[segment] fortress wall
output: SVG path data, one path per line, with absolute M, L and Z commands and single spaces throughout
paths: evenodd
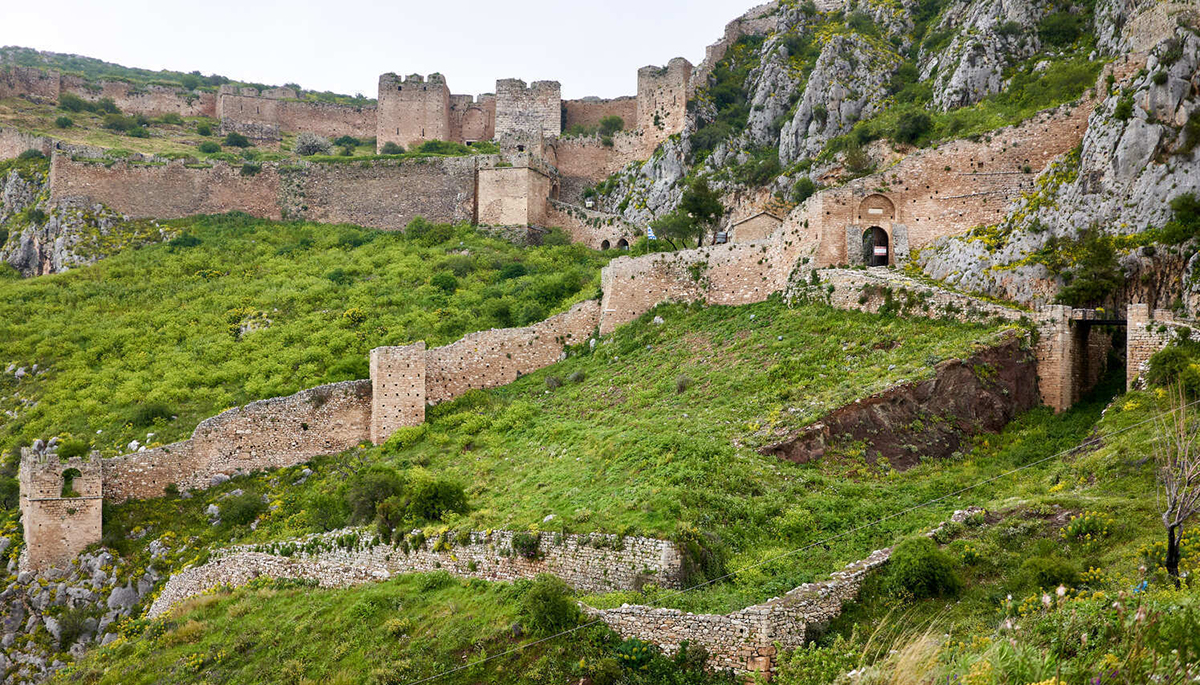
M 361 107 L 319 102 L 308 102 L 295 99 L 294 91 L 289 90 L 282 95 L 291 95 L 291 99 L 261 95 L 223 92 L 218 96 L 219 100 L 215 113 L 218 118 L 239 124 L 265 124 L 278 126 L 280 130 L 296 132 L 305 131 L 332 139 L 344 135 L 367 139 L 376 135 L 376 106 Z M 253 93 L 254 89 L 243 89 Z
M 417 215 L 434 222 L 454 223 L 473 220 L 475 208 L 475 182 L 477 157 L 447 157 L 375 161 L 368 163 L 311 163 L 283 170 L 285 190 L 281 203 L 287 216 L 304 218 L 323 223 L 350 223 L 383 230 L 401 230 Z
M 563 197 L 574 202 L 584 188 L 602 181 L 631 162 L 647 158 L 653 151 L 640 131 L 616 133 L 612 138 L 613 146 L 605 146 L 599 136 L 563 138 L 555 142 L 556 165 L 563 178 Z
M 376 126 L 377 150 L 381 150 L 385 143 L 394 142 L 408 149 L 426 140 L 451 140 L 451 98 L 445 79 L 439 74 L 430 74 L 427 80 L 419 74 L 410 75 L 402 79 L 394 73 L 380 75 L 378 84 Z
M 728 23 L 721 38 L 716 42 L 706 47 L 705 57 L 692 73 L 689 85 L 689 92 L 693 92 L 698 87 L 706 87 L 708 77 L 730 47 L 741 37 L 747 35 L 764 35 L 776 28 L 778 18 L 773 12 L 778 8 L 779 2 L 773 0 L 748 10 L 740 17 Z M 828 11 L 841 8 L 839 0 L 820 0 L 817 4 L 819 10 Z
M 217 95 L 211 92 L 189 91 L 180 88 L 158 85 L 137 86 L 123 81 L 102 81 L 90 83 L 77 76 L 61 76 L 61 92 L 69 92 L 92 102 L 105 98 L 111 98 L 124 114 L 140 114 L 152 117 L 173 113 L 183 116 L 215 116 Z
M 541 223 L 544 216 L 544 210 L 539 211 L 549 194 L 549 179 L 537 170 L 527 167 L 492 167 L 479 170 L 477 187 L 478 199 L 477 220 L 479 224 L 491 226 L 524 226 Z
M 48 156 L 50 155 L 53 149 L 53 141 L 48 138 L 27 133 L 11 128 L 0 127 L 0 160 L 17 158 L 22 152 L 30 149 L 37 150 Z
M 24 97 L 34 101 L 52 103 L 57 102 L 60 88 L 60 77 L 57 71 L 48 71 L 30 67 L 9 66 L 0 69 L 0 99 L 12 97 Z
M 64 154 L 55 154 L 52 158 L 50 180 L 51 199 L 57 201 L 66 197 L 86 197 L 135 218 L 169 219 L 197 214 L 220 213 L 238 210 L 257 217 L 278 219 L 279 174 L 277 165 L 263 164 L 259 172 L 247 176 L 239 168 L 220 163 L 210 167 L 190 168 L 178 160 L 162 165 L 140 165 L 121 161 L 107 165 L 99 162 L 77 161 Z
M 146 499 L 163 496 L 168 485 L 174 483 L 178 486 L 191 480 L 196 469 L 191 440 L 185 440 L 167 445 L 104 460 L 104 497 L 111 502 L 122 502 L 128 499 Z
M 492 95 L 481 95 L 477 102 L 471 95 L 450 95 L 450 140 L 466 143 L 491 140 L 495 134 L 496 97 Z
M 634 95 L 611 99 L 587 98 L 576 100 L 563 100 L 562 104 L 565 116 L 563 123 L 563 131 L 577 125 L 590 128 L 598 127 L 601 120 L 609 116 L 618 116 L 624 121 L 624 129 L 634 129 L 637 125 L 637 99 Z
M 574 345 L 584 342 L 598 325 L 600 304 L 593 299 L 575 305 L 568 311 L 533 325 L 521 328 L 495 329 L 469 334 L 455 343 L 430 350 L 427 355 L 426 400 L 431 404 L 453 399 L 472 389 L 482 389 L 508 384 L 522 375 L 553 364 L 561 359 L 564 345 Z
M 397 428 L 418 425 L 424 422 L 426 401 L 426 362 L 427 354 L 424 341 L 410 345 L 373 348 L 370 353 L 370 373 L 372 392 L 370 438 L 374 444 L 382 444 Z
M 617 247 L 618 241 L 625 239 L 631 246 L 641 232 L 618 215 L 592 210 L 562 202 L 552 200 L 547 203 L 545 221 L 546 226 L 563 228 L 569 235 L 572 242 L 584 244 L 595 249 L 602 249 L 602 243 L 607 240 L 610 247 Z
M 638 69 L 637 116 L 638 128 L 642 131 L 647 151 L 651 150 L 671 135 L 682 132 L 687 120 L 686 106 L 691 92 L 690 85 L 692 66 L 686 59 L 678 57 L 670 60 L 667 66 L 662 68 L 651 66 Z
M 670 253 L 656 253 L 638 257 L 621 257 L 611 262 L 602 270 L 603 312 L 600 329 L 601 334 L 607 334 L 620 325 L 632 321 L 662 302 L 687 302 L 699 300 L 712 304 L 737 305 L 764 301 L 770 294 L 782 290 L 792 266 L 781 252 L 773 251 L 771 241 L 726 244 Z
M 66 564 L 101 536 L 102 500 L 103 490 L 99 459 L 75 457 L 64 461 L 54 454 L 36 453 L 31 448 L 22 448 L 19 475 L 20 505 L 27 551 L 22 560 L 22 571 L 27 567 L 37 569 Z M 64 473 L 71 468 L 78 472 L 72 483 L 73 493 L 64 493 Z

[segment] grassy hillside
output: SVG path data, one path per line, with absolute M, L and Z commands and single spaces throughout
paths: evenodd
M 432 345 L 446 344 L 473 330 L 532 323 L 597 293 L 599 269 L 607 258 L 581 246 L 560 245 L 523 249 L 464 227 L 422 225 L 406 234 L 378 232 L 355 227 L 273 222 L 232 215 L 165 222 L 178 236 L 167 243 L 121 253 L 91 267 L 35 279 L 0 280 L 0 368 L 14 367 L 0 378 L 0 408 L 17 414 L 0 414 L 0 446 L 8 448 L 55 435 L 73 436 L 108 455 L 120 453 L 131 439 L 161 444 L 187 436 L 200 419 L 248 401 L 287 394 L 321 383 L 367 377 L 367 353 L 372 347 L 425 340 Z M 28 374 L 18 382 L 13 371 L 22 366 Z

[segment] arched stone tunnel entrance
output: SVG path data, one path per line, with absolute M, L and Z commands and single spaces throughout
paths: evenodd
M 890 257 L 890 240 L 887 232 L 879 226 L 872 226 L 864 231 L 862 238 L 862 255 L 863 263 L 869 266 L 888 266 Z

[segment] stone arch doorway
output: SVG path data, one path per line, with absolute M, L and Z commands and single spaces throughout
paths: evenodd
M 869 266 L 885 266 L 889 265 L 890 251 L 889 236 L 885 230 L 878 226 L 872 226 L 864 231 L 862 238 L 862 251 L 863 263 Z
M 620 249 L 625 250 L 629 250 L 629 242 L 623 238 L 618 241 L 617 246 Z
M 600 246 L 601 251 L 602 250 L 606 250 L 610 249 L 611 245 L 609 240 L 603 240 Z
M 80 496 L 74 487 L 75 480 L 81 477 L 82 473 L 77 468 L 68 468 L 61 473 L 63 479 L 60 496 L 64 498 L 78 497 Z

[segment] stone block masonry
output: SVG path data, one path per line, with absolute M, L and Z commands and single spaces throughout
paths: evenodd
M 99 459 L 74 458 L 64 461 L 54 454 L 41 453 L 29 448 L 23 448 L 19 475 L 20 505 L 27 551 L 22 562 L 37 568 L 66 564 L 99 538 L 101 527 L 103 484 Z
M 160 616 L 176 603 L 218 586 L 238 587 L 259 576 L 316 580 L 321 587 L 343 587 L 386 579 L 396 574 L 443 570 L 460 577 L 499 581 L 535 578 L 540 573 L 552 573 L 580 592 L 595 593 L 638 589 L 649 582 L 665 588 L 679 588 L 682 561 L 676 546 L 670 541 L 641 537 L 620 537 L 608 534 L 541 534 L 538 557 L 530 560 L 513 551 L 511 531 L 472 532 L 464 545 L 451 540 L 451 549 L 437 552 L 438 538 L 432 538 L 409 550 L 372 540 L 369 532 L 347 530 L 271 544 L 231 548 L 203 566 L 188 568 L 172 576 L 149 610 L 149 617 Z M 352 538 L 352 546 L 338 546 L 338 538 Z
M 638 70 L 637 101 L 637 126 L 656 145 L 673 134 L 682 132 L 686 122 L 686 108 L 689 95 L 689 86 L 693 67 L 689 61 L 681 57 L 670 59 L 666 67 L 647 66 Z
M 1173 342 L 1182 339 L 1184 329 L 1187 329 L 1189 338 L 1200 333 L 1197 327 L 1200 322 L 1177 320 L 1169 310 L 1151 310 L 1147 304 L 1130 304 L 1127 310 L 1126 373 L 1127 387 L 1128 391 L 1144 384 L 1144 375 L 1149 369 L 1149 360 L 1153 355 Z
M 399 427 L 419 425 L 424 422 L 426 398 L 426 350 L 423 341 L 408 346 L 375 348 L 370 351 L 370 375 L 372 380 L 371 441 L 379 445 Z
M 535 81 L 527 87 L 525 82 L 519 79 L 502 79 L 497 81 L 495 135 L 502 146 L 523 151 L 534 151 L 546 138 L 556 138 L 561 132 L 561 85 L 555 81 Z
M 528 166 L 483 167 L 478 172 L 477 195 L 477 223 L 488 226 L 540 226 L 545 224 L 547 199 L 552 193 L 555 180 L 538 167 Z
M 329 138 L 345 135 L 361 138 L 368 138 L 376 134 L 376 106 L 357 106 L 299 100 L 296 92 L 289 88 L 271 89 L 261 93 L 253 88 L 238 88 L 229 84 L 220 87 L 216 102 L 215 116 L 222 121 L 222 128 L 251 134 L 255 130 L 275 130 L 274 140 L 278 140 L 278 131 L 305 131 Z

